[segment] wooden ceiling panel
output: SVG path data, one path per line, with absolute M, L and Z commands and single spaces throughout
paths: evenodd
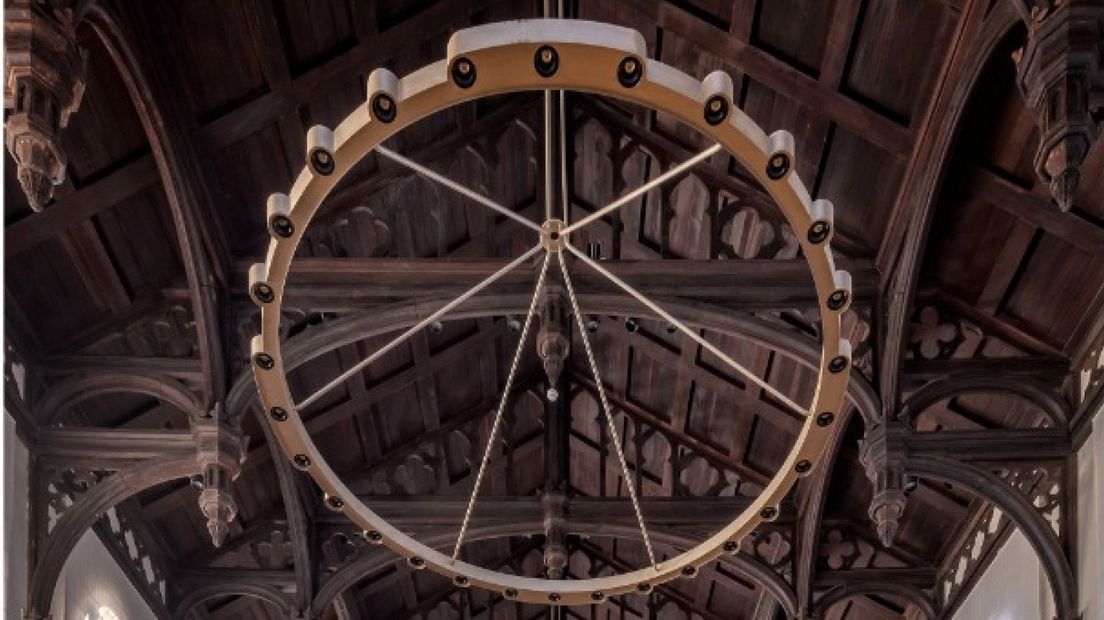
M 461 363 L 459 364 L 449 364 L 432 375 L 435 392 L 434 396 L 440 402 L 440 415 L 443 420 L 447 420 L 466 411 L 482 402 L 484 396 L 481 381 L 481 371 L 479 363 Z
M 262 2 L 276 2 L 275 11 L 283 45 L 293 74 L 301 73 L 305 69 L 318 64 L 347 50 L 355 44 L 354 13 L 350 0 L 262 0 Z
M 168 203 L 160 187 L 154 187 L 133 195 L 95 218 L 101 232 L 113 266 L 119 270 L 124 286 L 132 293 L 143 292 L 161 287 L 183 272 L 183 265 Z M 163 243 L 150 243 L 159 238 Z
M 291 370 L 287 375 L 288 387 L 295 401 L 299 402 L 341 374 L 346 369 L 338 352 L 330 352 L 317 356 L 306 363 Z M 303 411 L 304 418 L 309 418 L 341 403 L 347 399 L 353 385 L 358 381 L 363 382 L 363 378 L 355 375 L 342 385 L 330 390 L 319 398 L 316 404 Z
M 311 126 L 319 124 L 332 129 L 337 127 L 341 121 L 360 106 L 365 105 L 366 91 L 366 77 L 357 75 L 341 80 L 334 80 L 328 87 L 314 94 L 306 105 L 300 109 L 301 126 L 302 134 L 298 139 L 301 149 L 305 149 L 306 132 Z M 295 170 L 296 176 L 300 170 Z
M 1093 300 L 1104 283 L 1104 259 L 1094 257 L 1051 235 L 1042 234 L 1026 261 L 1023 270 L 1007 300 L 1004 310 L 1014 322 L 1064 351 L 1079 344 L 1069 341 L 1082 317 L 1082 312 L 1070 312 L 1070 308 L 1079 309 L 1091 308 Z M 1057 299 L 1062 299 L 1062 303 L 1049 303 Z
M 971 303 L 978 301 L 1003 248 L 1015 229 L 1016 222 L 1001 210 L 983 202 L 961 198 L 955 192 L 952 185 L 943 194 L 941 209 L 934 220 L 925 259 L 925 275 L 953 294 Z M 971 252 L 956 251 L 962 247 L 971 247 Z
M 796 442 L 798 434 L 781 428 L 768 422 L 764 416 L 757 416 L 751 427 L 751 431 L 748 437 L 747 463 L 756 470 L 763 472 L 777 472 Z
M 922 112 L 927 101 L 935 75 L 941 64 L 953 26 L 947 14 L 947 8 L 942 0 L 917 0 L 909 2 L 894 0 L 866 0 L 849 69 L 845 81 L 847 91 L 875 105 L 906 126 Z
M 360 471 L 365 463 L 365 456 L 362 451 L 355 417 L 350 417 L 332 424 L 323 431 L 312 434 L 312 438 L 319 447 L 326 460 L 335 471 L 348 473 Z M 404 391 L 397 394 L 403 398 L 402 410 L 393 412 L 388 409 L 392 402 L 385 401 L 377 406 L 376 410 L 384 424 L 390 424 L 403 414 L 408 414 L 411 422 L 418 423 L 418 429 L 404 436 L 410 438 L 422 430 L 416 405 L 418 401 L 411 398 L 411 393 Z M 396 431 L 401 432 L 401 427 L 397 427 Z
M 147 140 L 126 86 L 116 69 L 110 56 L 98 37 L 85 29 L 79 43 L 88 50 L 86 89 L 80 106 L 70 119 L 68 127 L 61 133 L 61 145 L 68 158 L 67 177 L 73 186 L 80 188 L 118 167 L 123 160 L 133 159 L 147 149 Z M 58 192 L 58 198 L 65 192 Z
M 27 317 L 34 317 L 30 327 L 49 348 L 62 343 L 88 325 L 96 323 L 107 316 L 108 310 L 88 288 L 63 239 L 50 239 L 21 254 L 18 260 L 8 260 L 5 267 L 6 289 L 18 303 L 20 311 Z
M 174 70 L 179 72 L 186 83 L 179 85 L 181 93 L 190 99 L 196 120 L 201 123 L 211 120 L 232 108 L 267 91 L 261 60 L 252 52 L 254 39 L 260 36 L 250 22 L 249 9 L 245 3 L 227 3 L 220 0 L 197 0 L 193 2 L 151 3 L 145 8 L 153 19 L 161 24 L 161 33 L 166 49 L 174 51 L 165 57 L 175 61 Z
M 795 139 L 797 162 L 797 172 L 810 191 L 815 187 L 824 149 L 828 125 L 826 120 L 782 94 L 767 88 L 758 82 L 749 78 L 745 81 L 742 109 L 768 133 L 778 130 L 786 130 L 793 134 Z
M 978 79 L 984 87 L 976 89 L 971 96 L 960 130 L 961 134 L 956 150 L 962 160 L 952 163 L 952 170 L 967 166 L 966 161 L 975 162 L 1015 180 L 1018 185 L 1030 187 L 1037 182 L 1031 159 L 1038 141 L 1038 134 L 1035 123 L 1015 86 L 1016 69 L 1012 59 L 1013 50 L 1022 45 L 1023 33 L 1018 29 L 1006 37 L 987 64 Z
M 685 415 L 686 402 L 673 402 L 674 392 L 672 388 L 677 380 L 678 372 L 677 366 L 669 361 L 657 360 L 647 353 L 635 347 L 631 350 L 630 356 L 628 396 L 630 400 L 653 412 L 668 421 L 679 415 Z
M 810 3 L 803 0 L 769 0 L 760 3 L 753 39 L 754 43 L 807 73 L 816 75 L 821 64 L 833 14 L 836 10 L 837 0 Z
M 885 231 L 904 170 L 904 163 L 860 136 L 836 125 L 832 132 L 816 195 L 832 201 L 835 208 L 835 219 L 839 230 L 862 245 L 861 252 L 875 252 Z
M 287 192 L 291 183 L 290 166 L 284 155 L 283 137 L 276 126 L 272 125 L 212 154 L 204 167 L 212 177 L 210 181 L 213 210 L 221 220 L 231 243 L 231 250 L 238 255 L 245 253 L 256 237 L 264 233 L 265 201 L 272 192 Z
M 721 565 L 716 572 L 728 578 L 716 580 L 716 586 L 710 589 L 706 609 L 723 617 L 742 618 L 752 618 L 755 611 L 754 600 L 755 588 L 752 584 L 748 583 L 737 573 L 729 567 Z
M 378 421 L 377 426 L 380 430 L 379 442 L 385 451 L 417 438 L 427 430 L 424 425 L 421 410 L 414 385 L 409 387 L 383 399 L 374 407 Z
M 701 441 L 714 447 L 737 461 L 743 461 L 754 421 L 754 412 L 747 407 L 738 405 L 723 397 L 707 387 L 694 383 L 692 390 L 691 408 L 688 418 L 686 432 Z

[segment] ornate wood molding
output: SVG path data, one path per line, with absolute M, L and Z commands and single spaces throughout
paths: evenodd
M 1047 184 L 1061 211 L 1070 211 L 1081 179 L 1080 168 L 1104 126 L 1104 6 L 1095 0 L 1040 0 L 1033 3 L 1027 20 L 1028 42 L 1014 56 L 1017 66 L 1017 85 L 1033 113 L 1040 132 L 1039 144 L 1033 162 L 1040 179 Z
M 1018 528 L 1022 531 L 1038 556 L 1049 581 L 1054 599 L 1058 620 L 1075 620 L 1079 618 L 1077 603 L 1077 585 L 1070 562 L 1059 538 L 1049 518 L 1035 506 L 1034 501 L 1027 497 L 1015 486 L 1005 482 L 1001 477 L 978 466 L 953 459 L 935 456 L 912 455 L 905 459 L 903 467 L 907 473 L 951 483 L 991 503 Z
M 217 467 L 231 475 L 240 467 L 243 445 L 241 438 L 211 417 L 195 421 L 191 431 L 135 435 L 134 431 L 71 429 L 42 431 L 51 458 L 42 461 L 35 482 L 37 497 L 33 503 L 34 561 L 30 576 L 25 618 L 43 618 L 47 616 L 56 580 L 71 550 L 86 530 L 111 509 L 127 498 L 145 489 L 168 481 L 193 475 Z M 116 464 L 117 469 L 98 469 L 81 466 L 91 459 Z M 137 438 L 142 441 L 129 452 L 116 457 L 119 446 L 132 442 Z M 99 445 L 95 448 L 80 439 L 94 438 Z M 157 450 L 158 456 L 146 456 L 150 450 Z M 219 508 L 227 506 L 223 498 L 219 498 Z M 186 444 L 181 437 L 186 432 L 190 441 Z M 227 513 L 223 511 L 216 516 L 223 519 Z
M 16 162 L 18 179 L 33 211 L 42 211 L 52 198 L 54 187 L 64 182 L 67 158 L 60 142 L 60 134 L 81 103 L 85 87 L 85 69 L 87 52 L 77 45 L 75 33 L 79 17 L 74 12 L 74 1 L 48 2 L 41 0 L 14 0 L 11 6 L 5 6 L 5 108 L 11 111 L 5 126 L 7 148 Z

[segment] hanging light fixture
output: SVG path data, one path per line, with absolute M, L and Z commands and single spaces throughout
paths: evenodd
M 622 593 L 649 593 L 657 583 L 696 576 L 698 567 L 724 553 L 737 553 L 740 540 L 763 522 L 779 517 L 778 505 L 800 476 L 808 475 L 822 455 L 842 405 L 850 370 L 851 344 L 841 334 L 841 316 L 851 302 L 851 276 L 836 270 L 829 245 L 833 228 L 831 203 L 812 200 L 795 173 L 794 138 L 784 130 L 767 135 L 734 104 L 732 78 L 717 71 L 699 81 L 675 68 L 647 58 L 642 35 L 622 27 L 576 20 L 542 19 L 491 24 L 457 32 L 449 39 L 447 57 L 401 79 L 382 68 L 369 77 L 366 101 L 334 130 L 314 126 L 307 135 L 307 164 L 287 195 L 275 194 L 268 202 L 268 228 L 272 236 L 266 262 L 251 269 L 250 295 L 261 308 L 261 333 L 252 340 L 253 371 L 273 431 L 296 467 L 308 472 L 325 493 L 326 505 L 360 525 L 370 543 L 381 544 L 406 557 L 410 567 L 435 571 L 459 586 L 488 589 L 512 600 L 556 605 L 600 603 Z M 527 227 L 535 236 L 534 246 L 299 402 L 294 402 L 286 379 L 280 332 L 282 298 L 296 248 L 325 196 L 360 160 L 374 151 Z M 359 499 L 331 469 L 306 430 L 299 412 L 423 329 L 438 326 L 445 315 L 516 268 L 539 257 L 540 266 L 526 319 L 515 318 L 519 341 L 452 555 L 430 548 L 387 522 Z M 813 403 L 802 406 L 734 360 L 692 328 L 604 267 L 593 253 L 574 247 L 572 234 L 723 151 L 736 158 L 770 194 L 797 235 L 814 281 L 820 307 L 822 351 Z M 576 265 L 594 271 L 640 303 L 672 331 L 690 338 L 804 421 L 799 436 L 782 466 L 745 511 L 697 546 L 661 561 L 656 558 L 620 444 L 589 336 L 598 322 L 581 310 L 566 258 L 570 253 Z M 650 563 L 630 572 L 590 579 L 558 580 L 513 575 L 470 564 L 459 558 L 472 512 L 551 262 L 557 263 L 597 390 Z M 544 222 L 535 222 L 384 147 L 382 142 L 421 118 L 450 107 L 487 96 L 531 90 L 574 90 L 628 100 L 678 118 L 708 138 L 714 145 L 629 193 L 575 221 L 554 217 L 549 203 Z M 551 149 L 546 149 L 546 166 L 552 166 Z M 640 329 L 636 318 L 626 328 Z

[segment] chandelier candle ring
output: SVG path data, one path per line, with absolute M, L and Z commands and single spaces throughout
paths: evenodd
M 739 541 L 761 523 L 777 518 L 781 501 L 799 478 L 808 474 L 822 456 L 844 400 L 851 364 L 851 345 L 841 334 L 841 317 L 851 303 L 851 277 L 835 268 L 830 246 L 833 227 L 831 203 L 812 199 L 795 173 L 794 139 L 787 131 L 768 135 L 735 105 L 731 77 L 717 70 L 699 81 L 675 68 L 647 57 L 642 35 L 624 27 L 577 20 L 537 19 L 490 24 L 456 32 L 448 42 L 447 57 L 401 78 L 382 68 L 369 75 L 366 100 L 334 130 L 316 125 L 307 134 L 306 165 L 287 194 L 274 194 L 267 202 L 267 226 L 271 239 L 265 261 L 250 268 L 249 295 L 261 309 L 261 331 L 252 341 L 252 366 L 266 417 L 289 460 L 318 483 L 329 509 L 342 513 L 364 530 L 366 540 L 401 554 L 412 568 L 436 571 L 460 587 L 479 587 L 521 602 L 560 605 L 591 605 L 621 594 L 648 592 L 659 583 L 694 576 L 702 564 L 739 550 Z M 538 255 L 541 262 L 534 294 L 465 516 L 452 553 L 431 548 L 388 523 L 356 496 L 332 469 L 306 430 L 300 413 L 326 393 L 522 264 L 531 264 Z M 529 228 L 537 237 L 533 247 L 428 316 L 300 402 L 294 402 L 286 377 L 280 330 L 281 308 L 290 267 L 298 244 L 325 197 L 355 165 L 372 152 L 411 169 Z M 800 406 L 582 251 L 571 244 L 572 233 L 621 207 L 723 150 L 735 158 L 773 198 L 795 233 L 811 272 L 819 303 L 822 350 L 816 389 L 810 406 Z M 596 271 L 666 322 L 735 369 L 769 397 L 802 419 L 800 434 L 783 464 L 748 507 L 724 528 L 679 555 L 656 559 L 620 444 L 568 268 L 568 254 L 574 266 Z M 588 579 L 564 580 L 514 575 L 471 564 L 459 558 L 463 539 L 547 272 L 553 268 L 561 273 L 609 428 L 651 564 L 629 572 Z M 494 95 L 526 91 L 576 91 L 626 100 L 671 115 L 710 139 L 714 145 L 619 199 L 573 222 L 549 216 L 540 224 L 382 146 L 383 142 L 421 118 L 462 103 Z

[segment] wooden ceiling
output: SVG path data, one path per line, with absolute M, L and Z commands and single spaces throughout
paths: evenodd
M 212 398 L 249 438 L 248 457 L 231 490 L 239 512 L 225 544 L 214 549 L 187 479 L 147 489 L 119 506 L 169 590 L 167 609 L 203 584 L 266 584 L 307 604 L 327 596 L 321 618 L 535 618 L 548 610 L 508 603 L 373 554 L 342 520 L 324 509 L 313 482 L 285 467 L 255 413 L 246 359 L 258 317 L 246 294 L 246 271 L 265 248 L 264 199 L 287 188 L 303 164 L 304 132 L 313 124 L 335 125 L 363 101 L 367 72 L 384 66 L 401 75 L 443 56 L 448 35 L 465 26 L 541 15 L 540 3 L 508 0 L 294 0 L 154 2 L 113 0 L 77 30 L 88 54 L 87 92 L 61 141 L 69 159 L 66 182 L 43 213 L 32 213 L 8 163 L 5 189 L 6 337 L 33 374 L 26 400 L 33 423 L 138 429 L 188 429 L 188 413 L 153 396 L 104 391 L 53 413 L 42 410 L 54 387 L 94 372 L 161 376 Z M 1011 54 L 1026 37 L 1024 26 L 1009 26 L 969 92 L 946 167 L 924 167 L 923 153 L 940 123 L 940 98 L 963 61 L 967 38 L 1005 9 L 974 0 L 579 0 L 567 3 L 568 16 L 626 25 L 643 33 L 650 55 L 698 77 L 722 68 L 735 78 L 739 105 L 766 130 L 790 130 L 798 146 L 798 172 L 814 196 L 836 204 L 836 256 L 855 276 L 856 302 L 845 323 L 856 348 L 856 385 L 894 409 L 933 380 L 963 372 L 1024 376 L 1076 407 L 1084 400 L 1070 374 L 1089 354 L 1104 297 L 1104 140 L 1090 153 L 1073 210 L 1060 213 L 1030 164 L 1038 141 L 1034 118 L 1016 89 Z M 302 245 L 286 302 L 288 344 L 303 353 L 288 383 L 302 397 L 395 336 L 398 329 L 527 247 L 526 230 L 386 161 L 370 156 L 331 194 Z M 307 426 L 335 469 L 378 511 L 426 539 L 451 544 L 517 338 L 507 319 L 522 309 L 532 275 L 523 269 L 460 317 L 418 336 L 304 411 Z M 800 422 L 696 345 L 616 296 L 578 265 L 579 286 L 594 303 L 594 341 L 628 459 L 669 554 L 737 513 L 780 466 Z M 585 233 L 616 271 L 695 318 L 705 337 L 801 403 L 810 399 L 816 378 L 788 344 L 815 341 L 817 316 L 793 235 L 761 189 L 727 157 L 718 156 Z M 536 576 L 544 571 L 539 493 L 553 485 L 573 497 L 566 576 L 578 578 L 645 564 L 585 360 L 573 346 L 564 407 L 547 406 L 540 360 L 527 353 L 476 521 L 483 542 L 467 550 L 481 564 Z M 745 541 L 746 553 L 805 604 L 834 586 L 879 581 L 936 592 L 987 506 L 953 486 L 923 480 L 912 491 L 893 546 L 883 547 L 867 513 L 873 491 L 859 458 L 864 416 L 853 408 L 825 466 L 799 484 L 778 520 Z M 541 104 L 535 94 L 499 97 L 439 113 L 401 134 L 390 147 L 535 219 L 541 202 Z M 707 146 L 672 118 L 610 100 L 572 94 L 567 100 L 571 209 L 579 217 Z M 772 618 L 786 615 L 770 584 L 738 561 L 709 565 L 698 578 L 564 615 L 585 618 Z M 919 431 L 1030 429 L 1056 424 L 1035 402 L 985 388 L 938 398 L 912 416 Z M 924 608 L 906 597 L 883 593 L 848 598 L 825 610 L 827 618 L 920 618 Z M 193 618 L 285 618 L 277 605 L 227 590 L 192 607 Z M 939 187 L 915 261 L 905 260 L 918 182 Z M 151 137 L 150 102 L 134 103 L 130 71 L 119 67 L 121 41 L 154 93 L 164 131 Z M 886 376 L 889 307 L 904 303 L 899 388 Z M 911 301 L 894 301 L 888 282 L 914 267 L 919 275 Z M 192 205 L 197 246 L 182 252 L 181 203 Z M 114 16 L 120 31 L 104 34 L 103 15 Z M 208 266 L 198 281 L 188 267 L 197 259 Z M 309 527 L 293 528 L 292 501 Z M 749 325 L 780 335 L 761 339 Z

